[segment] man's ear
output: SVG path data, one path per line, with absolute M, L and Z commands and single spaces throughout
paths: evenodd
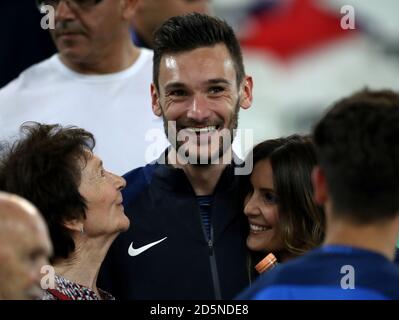
M 129 21 L 129 23 L 132 19 L 133 18 L 136 7 L 138 0 L 122 0 L 121 4 L 122 6 L 122 14 L 123 18 Z
M 248 109 L 252 104 L 253 97 L 252 93 L 253 85 L 253 81 L 252 77 L 248 76 L 245 76 L 240 87 L 240 104 L 241 108 L 246 109 Z
M 325 205 L 329 197 L 328 196 L 328 188 L 324 171 L 319 167 L 321 166 L 315 166 L 312 172 L 312 181 L 314 192 L 314 199 L 317 204 L 321 206 Z
M 159 100 L 159 96 L 158 91 L 153 83 L 151 85 L 151 90 L 152 108 L 153 112 L 156 116 L 161 117 L 162 115 L 162 111 L 161 106 Z

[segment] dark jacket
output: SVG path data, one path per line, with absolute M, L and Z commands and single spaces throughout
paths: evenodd
M 150 164 L 144 167 L 136 169 L 126 174 L 127 186 L 123 191 L 125 212 L 130 219 L 131 223 L 129 230 L 118 237 L 110 249 L 100 273 L 99 286 L 110 292 L 118 299 L 231 299 L 248 284 L 246 237 L 248 232 L 247 220 L 240 207 L 238 193 L 238 177 L 234 175 L 234 165 L 228 166 L 224 171 L 215 189 L 211 215 L 212 237 L 208 240 L 202 226 L 197 198 L 183 170 L 160 164 Z M 167 238 L 136 256 L 130 256 L 128 252 L 130 246 L 136 249 L 165 238 Z

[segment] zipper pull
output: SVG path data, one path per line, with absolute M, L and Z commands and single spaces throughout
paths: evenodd
M 212 240 L 208 240 L 209 255 L 211 255 L 212 257 L 213 253 L 213 244 Z

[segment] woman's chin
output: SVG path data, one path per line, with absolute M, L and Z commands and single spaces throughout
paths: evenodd
M 114 234 L 112 235 L 118 234 L 124 232 L 128 230 L 130 225 L 130 221 L 127 217 L 127 216 L 122 213 L 123 214 L 121 214 L 117 216 L 112 219 L 112 225 L 113 223 L 112 232 L 110 228 L 108 234 Z
M 130 220 L 126 217 L 128 216 L 124 215 L 123 220 L 122 222 L 121 220 L 120 231 L 120 232 L 124 232 L 128 230 L 130 226 Z
M 252 241 L 251 237 L 248 237 L 246 243 L 248 249 L 252 251 L 264 251 L 263 245 L 262 247 L 261 245 L 256 243 L 253 241 Z

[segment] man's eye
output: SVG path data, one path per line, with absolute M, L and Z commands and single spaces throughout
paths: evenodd
M 176 90 L 172 91 L 168 94 L 169 96 L 182 97 L 187 95 L 186 91 L 182 90 Z
M 37 5 L 40 9 L 41 6 L 51 6 L 56 7 L 54 6 L 58 5 L 58 2 L 60 1 L 56 0 L 39 0 L 37 1 Z
M 29 254 L 29 261 L 33 263 L 34 263 L 41 258 L 42 254 L 42 253 L 38 251 L 34 251 Z
M 105 177 L 105 170 L 103 169 L 102 168 L 100 172 L 101 176 L 101 177 Z
M 29 260 L 32 262 L 34 262 L 37 258 L 37 254 L 35 253 L 31 253 L 29 256 Z
M 209 90 L 210 93 L 212 94 L 216 94 L 224 91 L 224 88 L 219 86 L 215 86 L 217 87 L 211 87 Z
M 96 2 L 93 0 L 76 0 L 74 1 L 80 5 L 84 4 L 83 5 L 94 3 Z

